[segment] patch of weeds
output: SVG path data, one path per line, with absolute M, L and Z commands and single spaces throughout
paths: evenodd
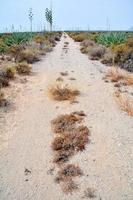
M 50 88 L 48 92 L 49 92 L 49 97 L 50 95 L 51 99 L 58 101 L 65 101 L 69 100 L 70 101 L 75 100 L 76 96 L 78 96 L 80 93 L 78 90 L 70 88 L 66 86 L 63 86 L 63 87 L 56 85 L 58 86 L 54 86 Z
M 56 81 L 63 82 L 63 78 L 60 77 L 56 79 Z
M 84 191 L 84 195 L 83 198 L 87 198 L 91 199 L 96 198 L 96 193 L 95 195 L 96 190 L 92 188 L 88 188 Z
M 117 90 L 115 93 L 116 102 L 117 102 L 121 109 L 123 111 L 127 113 L 129 113 L 127 114 L 133 117 L 133 101 L 132 101 L 127 97 L 121 94 L 121 92 Z
M 76 80 L 76 79 L 72 77 L 68 80 L 72 80 L 72 81 Z
M 69 150 L 65 151 L 66 150 L 61 150 L 57 151 L 54 157 L 54 158 L 53 162 L 57 164 L 61 165 L 69 161 L 69 158 L 73 155 L 73 151 Z
M 64 42 L 65 45 L 69 45 L 69 42 Z
M 0 75 L 0 87 L 5 87 L 9 86 L 9 79 L 5 77 L 1 74 Z
M 7 66 L 9 67 L 6 67 L 3 73 L 4 77 L 8 79 L 14 79 L 15 77 L 16 71 L 15 67 L 11 66 Z
M 3 106 L 5 102 L 4 94 L 0 89 L 0 106 L 2 107 Z
M 67 194 L 70 193 L 71 194 L 75 191 L 79 189 L 78 185 L 72 180 L 70 180 L 62 184 L 62 188 L 63 192 Z
M 31 69 L 32 69 L 30 65 L 26 62 L 20 62 L 22 63 L 17 63 L 16 65 L 16 69 L 19 74 L 29 75 L 31 73 Z
M 26 168 L 25 169 L 24 171 L 25 175 L 26 176 L 30 174 L 31 174 L 31 170 L 30 170 Z
M 76 166 L 73 164 L 69 164 L 67 165 L 58 172 L 58 175 L 56 179 L 56 182 L 60 183 L 61 182 L 65 182 L 71 179 L 71 178 L 83 175 L 82 171 L 81 170 L 78 166 Z
M 72 114 L 61 115 L 59 116 L 55 119 L 51 121 L 52 127 L 54 133 L 63 133 L 73 129 L 74 128 L 76 123 L 79 122 L 81 122 L 83 119 L 83 117 L 79 115 L 71 113 Z
M 60 74 L 63 76 L 68 76 L 68 72 L 61 72 Z

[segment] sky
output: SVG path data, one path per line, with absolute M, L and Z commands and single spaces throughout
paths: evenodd
M 133 0 L 52 0 L 53 12 L 54 24 L 54 29 L 69 30 L 79 29 L 82 30 L 106 30 L 110 28 L 110 30 L 127 30 L 133 26 Z M 47 29 L 47 24 L 45 18 L 45 9 L 50 6 L 51 0 L 0 0 L 0 31 L 2 32 L 7 30 L 9 31 L 14 28 L 15 30 L 19 30 L 26 31 L 30 30 L 30 26 L 28 16 L 28 11 L 30 7 L 32 7 L 34 15 L 33 23 L 33 27 L 34 31 L 41 30 L 45 27 Z

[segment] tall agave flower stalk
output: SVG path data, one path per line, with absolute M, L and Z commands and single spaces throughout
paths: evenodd
M 29 14 L 30 26 L 30 31 L 32 35 L 32 28 L 33 16 L 33 12 L 31 7 L 29 10 Z
M 46 8 L 45 13 L 45 15 L 46 19 L 50 26 L 50 32 L 52 32 L 53 20 L 53 15 L 52 8 L 50 9 Z

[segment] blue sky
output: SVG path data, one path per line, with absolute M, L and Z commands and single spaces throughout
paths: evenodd
M 79 28 L 82 29 L 88 29 L 88 26 L 91 30 L 102 29 L 106 29 L 110 24 L 110 29 L 119 30 L 126 30 L 133 26 L 133 0 L 53 0 L 54 22 L 54 28 L 71 29 Z M 32 7 L 34 14 L 34 19 L 33 24 L 34 30 L 42 29 L 45 23 L 46 27 L 45 16 L 45 8 L 50 6 L 50 0 L 0 0 L 0 31 L 5 31 L 6 28 L 11 29 L 12 23 L 17 31 L 21 25 L 23 30 L 29 30 L 28 8 Z

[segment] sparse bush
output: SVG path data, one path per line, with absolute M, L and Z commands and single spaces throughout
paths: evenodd
M 90 57 L 90 59 L 94 60 L 98 60 L 102 58 L 104 55 L 106 50 L 104 46 L 98 45 L 100 46 L 96 46 L 91 49 L 89 53 Z
M 0 74 L 0 89 L 1 87 L 5 87 L 9 86 L 9 82 L 8 78 L 7 78 L 2 74 Z
M 19 60 L 18 58 L 19 62 L 26 61 L 28 62 L 26 63 L 32 63 L 38 61 L 39 61 L 39 52 L 35 50 L 31 49 L 24 49 L 26 50 L 22 50 L 19 55 Z
M 122 68 L 127 70 L 131 72 L 133 72 L 133 48 L 128 44 L 130 43 L 128 43 L 119 45 L 113 47 L 112 49 L 115 55 L 115 56 L 114 60 L 116 64 L 117 64 Z
M 0 107 L 8 105 L 7 104 L 7 100 L 5 99 L 5 95 L 4 94 L 1 90 L 0 88 Z
M 133 101 L 131 101 L 128 97 L 124 96 L 118 91 L 116 91 L 115 94 L 116 100 L 121 109 L 122 110 L 127 113 L 129 113 L 127 114 L 133 117 Z
M 15 62 L 17 60 L 19 56 L 21 51 L 22 51 L 24 47 L 21 45 L 15 44 L 9 47 L 8 48 L 8 53 L 12 55 L 15 59 Z
M 112 67 L 114 68 L 112 68 L 107 72 L 106 77 L 107 78 L 108 78 L 113 82 L 117 82 L 122 79 L 123 79 L 123 75 L 121 70 L 118 68 Z
M 63 87 L 56 85 L 58 86 L 54 86 L 49 89 L 49 95 L 53 100 L 60 101 L 65 101 L 67 100 L 72 101 L 81 93 L 77 90 L 73 89 L 66 86 L 63 86 Z
M 31 72 L 31 66 L 26 62 L 20 62 L 22 63 L 17 63 L 15 67 L 16 67 L 17 72 L 20 74 L 29 75 Z
M 81 34 L 78 33 L 74 35 L 72 35 L 72 39 L 73 38 L 75 42 L 82 42 L 87 38 L 87 34 L 85 33 L 79 33 Z
M 77 114 L 72 113 L 70 114 L 62 115 L 51 121 L 52 126 L 54 133 L 63 133 L 68 132 L 68 131 L 73 129 L 73 128 L 77 122 L 81 122 L 83 118 L 84 117 Z
M 91 47 L 95 46 L 95 44 L 92 40 L 86 39 L 81 43 L 81 47 L 82 46 L 87 48 L 88 46 Z
M 71 131 L 70 128 L 68 133 L 63 133 L 65 134 L 61 137 L 56 137 L 52 144 L 52 146 L 53 150 L 58 151 L 58 150 L 67 151 L 67 150 L 74 151 L 81 151 L 85 149 L 85 145 L 88 143 L 89 139 L 88 140 L 89 131 L 87 127 L 83 126 L 79 126 L 78 128 L 73 128 Z
M 114 64 L 114 53 L 109 50 L 107 50 L 103 56 L 101 62 L 104 64 L 110 65 L 110 66 Z
M 81 176 L 83 174 L 80 168 L 79 167 L 72 164 L 69 164 L 66 166 L 58 172 L 58 177 L 55 179 L 60 183 L 61 182 L 65 182 L 69 180 L 74 177 Z
M 5 68 L 3 72 L 4 77 L 6 77 L 8 79 L 14 79 L 15 78 L 16 70 L 14 66 L 9 66 Z

